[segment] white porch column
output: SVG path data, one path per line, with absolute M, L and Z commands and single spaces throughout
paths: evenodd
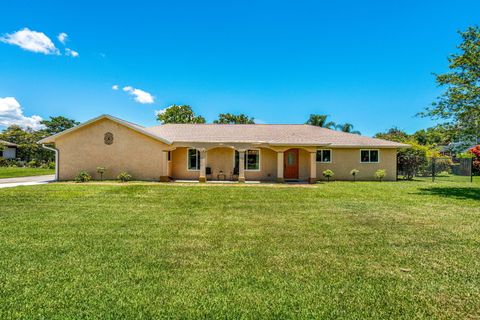
M 206 171 L 207 155 L 207 151 L 204 149 L 200 149 L 200 171 L 199 182 L 206 182 Z
M 168 170 L 168 150 L 164 150 L 161 154 L 161 165 L 160 182 L 167 182 L 169 181 Z
M 316 183 L 317 179 L 316 161 L 316 152 L 310 152 L 310 172 L 309 183 L 313 183 L 312 184 Z
M 238 150 L 239 154 L 239 175 L 238 180 L 240 183 L 244 183 L 245 181 L 245 150 Z
M 277 152 L 277 182 L 282 183 L 284 182 L 284 152 Z

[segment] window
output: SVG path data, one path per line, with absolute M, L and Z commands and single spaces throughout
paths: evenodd
M 378 163 L 379 161 L 379 150 L 361 150 L 360 157 L 361 155 L 361 162 L 364 163 Z
M 317 150 L 316 155 L 316 161 L 319 162 L 329 163 L 332 162 L 332 151 L 328 149 L 323 149 L 321 150 Z
M 188 164 L 188 170 L 199 170 L 200 168 L 200 151 L 199 151 L 196 149 L 188 149 L 188 160 L 187 158 Z
M 245 170 L 256 171 L 260 170 L 260 150 L 256 149 L 251 149 L 245 151 L 244 166 Z M 235 163 L 234 161 L 235 168 L 239 168 L 239 153 L 236 149 L 235 152 Z

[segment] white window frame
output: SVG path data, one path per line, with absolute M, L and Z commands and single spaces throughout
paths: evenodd
M 360 160 L 359 158 L 361 164 L 375 164 L 380 163 L 380 149 L 360 149 L 359 156 Z M 378 160 L 375 162 L 369 160 L 368 162 L 363 162 L 362 159 L 362 151 L 369 151 L 369 159 L 371 158 L 370 153 L 372 151 L 377 151 L 378 155 Z
M 333 161 L 333 153 L 332 149 L 317 149 L 317 153 L 319 151 L 330 151 L 330 161 L 318 161 L 316 160 L 317 163 L 332 163 Z M 321 157 L 322 159 L 323 157 L 323 153 Z M 317 155 L 316 153 L 315 158 Z
M 186 159 L 187 171 L 200 171 L 200 153 L 198 149 L 192 148 L 188 148 L 187 151 L 186 155 Z M 197 161 L 198 169 L 190 169 L 189 166 L 190 162 L 189 161 L 189 156 L 190 150 L 196 150 L 197 154 Z
M 247 151 L 251 151 L 255 150 L 258 151 L 259 167 L 258 169 L 247 169 L 247 162 L 245 157 L 244 162 L 244 169 L 245 171 L 249 171 L 256 172 L 261 171 L 261 166 L 262 160 L 261 162 L 262 157 L 261 153 L 261 149 L 257 148 L 249 148 L 245 150 L 245 156 L 247 155 Z M 235 156 L 236 152 L 240 152 L 238 150 L 234 150 L 233 155 L 233 167 L 235 167 Z M 240 159 L 239 160 L 240 162 Z

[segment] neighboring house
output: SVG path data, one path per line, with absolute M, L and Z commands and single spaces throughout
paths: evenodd
M 14 159 L 16 158 L 18 145 L 14 143 L 9 142 L 2 140 L 0 140 L 0 145 L 4 148 L 0 148 L 0 158 L 7 159 Z
M 38 142 L 44 144 L 54 143 L 57 156 L 57 179 L 62 180 L 71 180 L 81 171 L 85 170 L 96 178 L 96 167 L 106 167 L 105 178 L 114 179 L 121 171 L 128 171 L 135 179 L 168 181 L 170 179 L 198 180 L 203 183 L 207 180 L 232 179 L 242 182 L 250 180 L 257 181 L 271 181 L 300 180 L 312 182 L 323 179 L 322 172 L 327 169 L 333 170 L 337 180 L 352 180 L 351 169 L 359 169 L 357 179 L 372 180 L 377 169 L 385 169 L 387 173 L 386 180 L 396 180 L 396 162 L 397 149 L 409 146 L 404 144 L 347 133 L 309 125 L 278 125 L 256 124 L 252 125 L 206 124 L 168 124 L 149 127 L 144 127 L 107 115 L 103 115 Z

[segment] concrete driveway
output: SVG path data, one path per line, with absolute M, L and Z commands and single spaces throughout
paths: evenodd
M 55 177 L 55 175 L 43 175 L 41 176 L 22 177 L 12 178 L 0 179 L 0 188 L 14 187 L 19 186 L 25 186 L 34 185 L 45 184 L 54 181 Z

